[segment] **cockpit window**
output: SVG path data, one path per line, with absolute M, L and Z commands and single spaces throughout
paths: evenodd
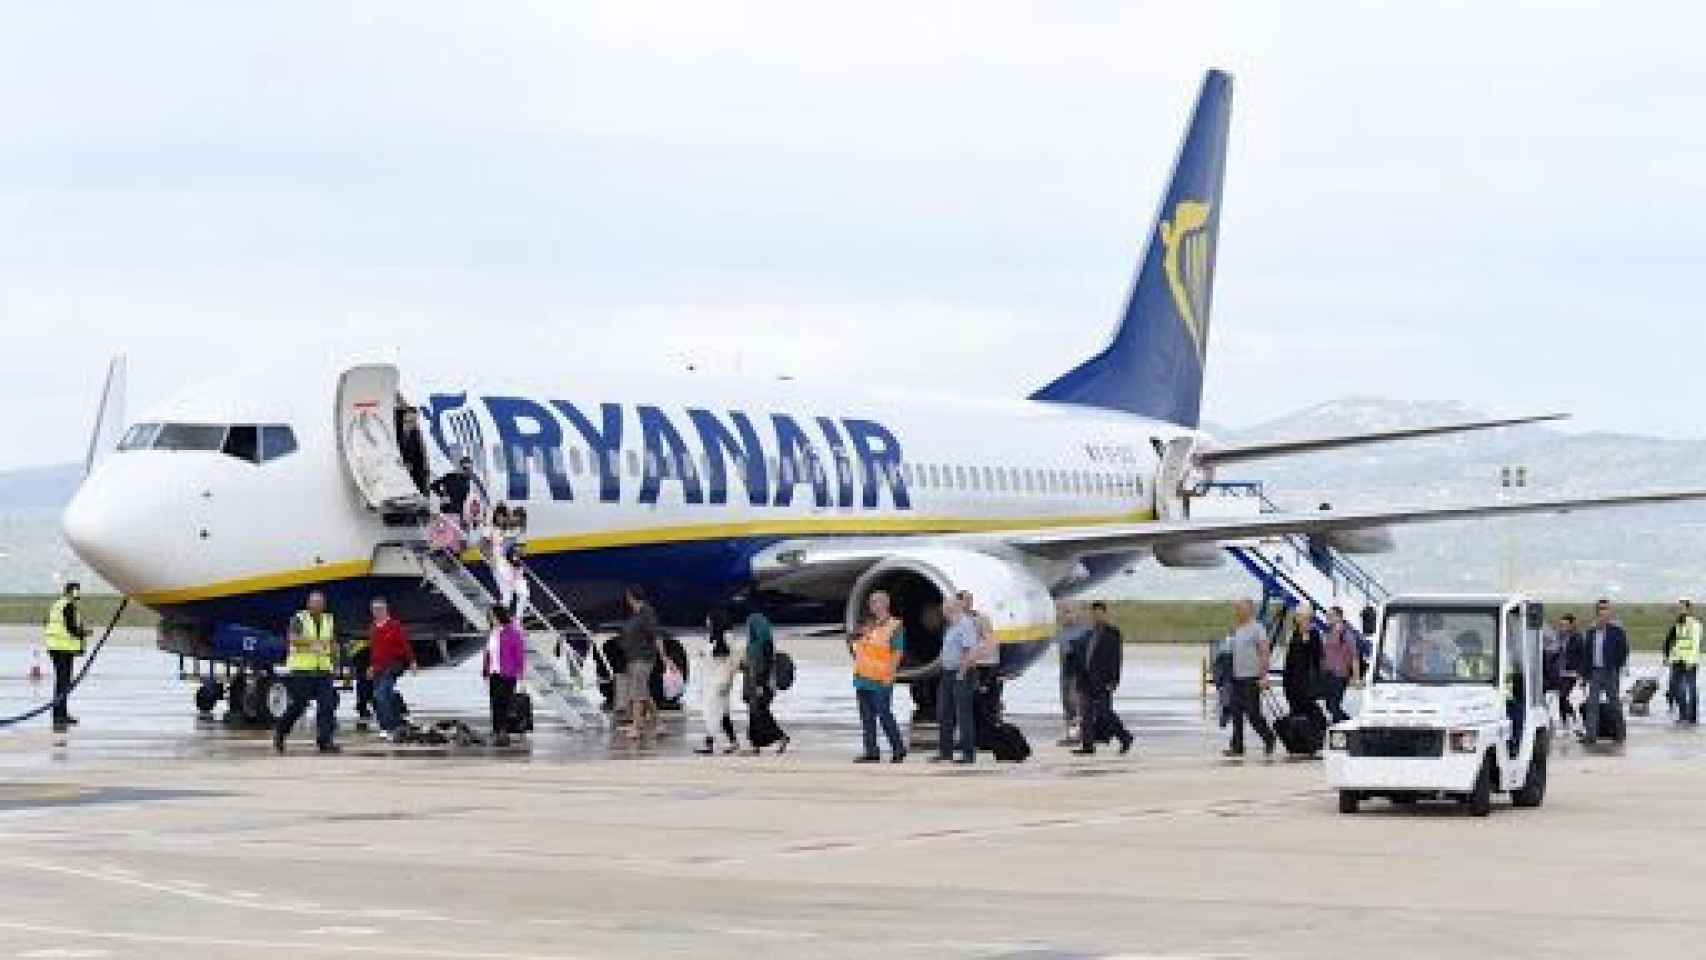
M 254 425 L 234 425 L 229 428 L 221 452 L 238 459 L 253 463 L 259 462 L 259 428 Z
M 263 463 L 283 457 L 297 450 L 298 446 L 292 428 L 286 425 L 151 423 L 137 423 L 126 431 L 118 446 L 121 451 L 152 449 L 157 450 L 218 452 L 249 463 Z
M 188 424 L 163 424 L 151 448 L 155 449 L 179 451 L 218 451 L 222 448 L 227 430 L 226 425 Z
M 159 423 L 139 423 L 131 426 L 122 437 L 118 447 L 120 451 L 150 448 L 162 427 Z
M 283 425 L 268 425 L 261 428 L 261 458 L 263 462 L 274 460 L 294 452 L 297 448 L 297 442 L 291 427 Z

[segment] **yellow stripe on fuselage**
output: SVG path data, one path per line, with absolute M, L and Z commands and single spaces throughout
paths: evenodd
M 994 532 L 1016 532 L 1074 526 L 1094 526 L 1145 522 L 1155 519 L 1152 511 L 1134 511 L 1127 514 L 1030 518 L 978 518 L 882 516 L 811 517 L 644 528 L 539 538 L 526 542 L 525 554 L 542 555 L 612 548 L 752 537 L 820 535 L 871 535 Z M 137 594 L 135 600 L 150 606 L 166 606 L 328 582 L 368 575 L 372 560 L 350 560 L 199 585 Z M 474 562 L 479 556 L 471 551 L 464 558 Z

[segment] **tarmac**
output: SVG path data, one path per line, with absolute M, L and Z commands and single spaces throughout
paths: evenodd
M 57 736 L 40 720 L 0 731 L 0 956 L 33 958 L 328 957 L 512 958 L 693 957 L 1161 958 L 1703 956 L 1699 867 L 1706 859 L 1704 737 L 1657 717 L 1632 718 L 1629 745 L 1617 751 L 1560 746 L 1545 807 L 1472 819 L 1450 804 L 1399 810 L 1375 801 L 1356 817 L 1338 815 L 1318 762 L 1219 758 L 1222 737 L 1198 700 L 1197 649 L 1130 647 L 1119 708 L 1140 739 L 1132 756 L 1073 757 L 1057 746 L 1055 669 L 1047 661 L 1009 689 L 1008 706 L 1037 751 L 1024 765 L 933 766 L 919 750 L 904 765 L 854 766 L 858 731 L 844 660 L 831 640 L 788 640 L 801 663 L 800 683 L 778 702 L 794 744 L 786 755 L 697 757 L 698 711 L 674 716 L 657 746 L 635 749 L 602 734 L 573 735 L 545 721 L 522 748 L 392 748 L 353 727 L 345 700 L 342 756 L 316 756 L 304 723 L 285 758 L 273 755 L 266 734 L 197 720 L 175 666 L 138 630 L 114 640 L 73 705 L 83 724 Z M 484 722 L 479 676 L 467 669 L 409 677 L 402 686 L 417 712 Z M 0 629 L 0 715 L 27 705 L 38 691 L 25 681 L 31 630 Z

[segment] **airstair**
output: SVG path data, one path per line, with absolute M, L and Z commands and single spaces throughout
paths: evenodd
M 1292 609 L 1306 602 L 1311 605 L 1318 620 L 1323 620 L 1326 609 L 1337 604 L 1354 625 L 1363 606 L 1381 606 L 1390 593 L 1366 568 L 1319 539 L 1297 533 L 1227 543 L 1226 549 L 1262 586 L 1261 618 L 1267 623 L 1276 607 Z M 1199 488 L 1189 500 L 1192 515 L 1249 516 L 1280 512 L 1257 483 L 1212 483 Z
M 569 729 L 576 731 L 602 728 L 605 723 L 598 696 L 598 650 L 589 629 L 542 579 L 524 565 L 530 588 L 519 618 L 526 637 L 526 686 L 537 703 L 554 711 Z M 396 569 L 400 564 L 412 572 L 418 571 L 424 582 L 446 599 L 476 634 L 484 635 L 489 629 L 488 611 L 499 603 L 483 581 L 456 555 L 443 550 L 433 550 L 425 542 L 407 541 L 383 544 L 380 548 L 386 567 Z

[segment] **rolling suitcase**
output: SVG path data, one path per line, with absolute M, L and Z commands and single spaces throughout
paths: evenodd
M 1273 724 L 1275 734 L 1290 755 L 1299 756 L 1310 756 L 1319 752 L 1324 744 L 1325 731 L 1315 718 L 1300 714 L 1288 714 L 1279 718 Z
M 1623 743 L 1626 738 L 1626 724 L 1621 706 L 1618 702 L 1609 700 L 1599 703 L 1598 739 L 1609 738 L 1617 743 Z
M 1660 687 L 1659 680 L 1654 676 L 1645 676 L 1636 680 L 1631 689 L 1629 696 L 1629 713 L 1638 716 L 1645 716 L 1649 714 L 1651 701 L 1658 692 Z

